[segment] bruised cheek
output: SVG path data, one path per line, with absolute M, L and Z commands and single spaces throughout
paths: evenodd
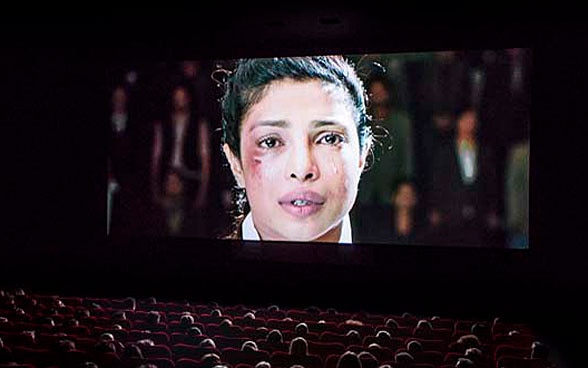
M 256 148 L 251 148 L 247 155 L 248 177 L 250 184 L 258 188 L 262 187 L 266 183 L 271 182 L 276 168 L 271 164 L 271 160 L 260 148 L 254 147 Z

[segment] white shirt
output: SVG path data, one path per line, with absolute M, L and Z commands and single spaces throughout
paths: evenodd
M 250 211 L 246 216 L 242 224 L 242 234 L 243 240 L 254 241 L 260 241 L 261 239 L 254 225 L 252 215 Z M 352 244 L 352 233 L 349 215 L 346 215 L 343 219 L 341 234 L 338 243 Z
M 174 120 L 174 142 L 170 165 L 173 167 L 179 168 L 183 167 L 183 147 L 186 129 L 188 122 L 188 116 L 177 116 L 173 118 Z
M 477 151 L 475 146 L 462 142 L 458 147 L 458 156 L 461 172 L 463 182 L 467 185 L 472 184 L 476 180 L 478 168 L 477 165 Z
M 125 113 L 113 113 L 111 118 L 112 130 L 117 134 L 123 133 L 126 129 L 128 119 L 128 115 Z

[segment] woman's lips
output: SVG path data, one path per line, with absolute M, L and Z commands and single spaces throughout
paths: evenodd
M 312 191 L 295 191 L 287 194 L 282 197 L 278 201 L 280 205 L 288 214 L 301 219 L 311 216 L 320 211 L 326 200 L 324 196 Z

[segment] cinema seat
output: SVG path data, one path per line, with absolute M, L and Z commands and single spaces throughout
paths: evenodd
M 199 335 L 190 335 L 180 332 L 173 332 L 172 334 L 171 332 L 170 343 L 171 345 L 180 344 L 197 345 L 203 340 L 207 338 L 208 338 L 208 336 L 203 334 Z
M 339 360 L 340 356 L 340 354 L 332 354 L 328 356 L 327 356 L 324 362 L 324 368 L 336 368 L 338 360 Z
M 266 319 L 266 326 L 270 329 L 277 329 L 282 331 L 287 330 L 294 330 L 294 329 L 298 322 L 289 320 L 268 319 L 267 321 Z
M 508 356 L 503 356 L 496 361 L 496 368 L 543 368 L 548 367 L 544 361 L 540 359 L 533 359 L 520 357 Z
M 394 351 L 404 346 L 404 339 L 399 337 L 393 337 L 388 340 L 383 339 L 379 339 L 375 336 L 365 336 L 363 339 L 362 345 L 367 347 L 371 344 L 375 343 L 383 347 L 388 348 Z
M 265 337 L 264 339 L 260 339 L 256 340 L 256 343 L 259 349 L 262 350 L 266 351 L 271 354 L 272 353 L 277 351 L 288 352 L 289 350 L 289 344 L 286 342 L 269 342 L 265 340 Z
M 241 345 L 246 341 L 251 339 L 245 337 L 236 337 L 221 335 L 215 335 L 211 338 L 215 341 L 215 343 L 218 349 L 223 350 L 227 348 L 231 348 L 240 349 Z
M 202 347 L 184 344 L 176 344 L 171 347 L 172 354 L 175 359 L 181 358 L 200 359 L 206 354 L 211 353 L 219 354 L 219 357 L 221 353 L 218 349 L 214 349 L 207 347 Z
M 140 348 L 145 358 L 161 358 L 172 359 L 172 353 L 170 348 L 165 344 L 157 344 L 152 346 L 148 345 L 142 346 Z
M 221 355 L 224 362 L 228 363 L 234 366 L 239 363 L 244 363 L 249 364 L 255 366 L 258 362 L 263 361 L 270 361 L 270 354 L 265 351 L 243 351 L 239 349 L 232 348 L 228 348 L 221 351 Z
M 319 337 L 319 341 L 326 342 L 333 342 L 340 343 L 346 346 L 349 342 L 349 337 L 342 333 L 331 332 L 329 331 L 324 331 Z
M 201 368 L 201 365 L 199 360 L 188 358 L 177 358 L 175 362 L 175 368 Z
M 497 361 L 504 356 L 519 357 L 523 358 L 530 357 L 531 353 L 531 348 L 522 348 L 517 346 L 505 345 L 497 345 L 494 350 L 494 360 Z
M 270 355 L 270 363 L 272 366 L 272 368 L 289 368 L 293 365 L 301 365 L 305 368 L 322 368 L 323 364 L 321 358 L 315 355 L 297 356 L 290 355 L 289 353 L 275 352 Z
M 328 343 L 330 342 L 324 342 L 308 340 L 308 350 L 309 354 L 318 355 L 324 360 L 328 355 L 335 354 L 341 354 L 345 352 L 345 345 L 338 343 L 334 342 Z
M 158 368 L 175 368 L 175 364 L 174 363 L 171 359 L 163 358 L 148 358 L 146 361 L 147 364 L 152 364 L 156 366 Z

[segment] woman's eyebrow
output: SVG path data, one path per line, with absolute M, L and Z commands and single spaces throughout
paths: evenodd
M 259 127 L 266 126 L 283 128 L 287 128 L 289 125 L 288 121 L 282 120 L 263 120 L 261 121 L 256 122 L 250 127 L 249 131 L 253 131 L 255 129 Z
M 323 127 L 331 127 L 329 126 L 337 127 L 343 129 L 347 132 L 347 128 L 342 124 L 336 121 L 328 120 L 316 120 L 312 122 L 312 127 L 315 129 Z

